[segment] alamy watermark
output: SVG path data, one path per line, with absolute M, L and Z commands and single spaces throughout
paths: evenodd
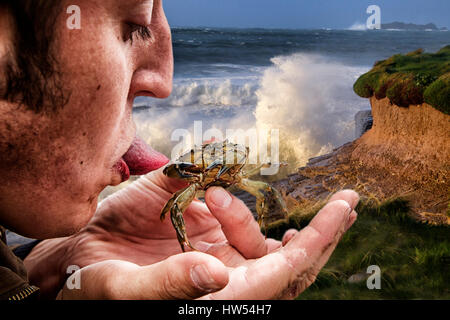
M 171 153 L 171 159 L 175 161 L 194 146 L 200 146 L 209 141 L 220 142 L 225 141 L 248 147 L 249 152 L 247 164 L 254 165 L 267 165 L 260 169 L 260 175 L 274 175 L 278 173 L 280 165 L 279 156 L 279 146 L 280 142 L 278 129 L 261 129 L 251 128 L 246 130 L 242 129 L 226 129 L 225 134 L 220 130 L 216 128 L 210 128 L 203 132 L 203 125 L 202 121 L 194 121 L 193 135 L 188 129 L 175 129 L 171 135 L 171 141 L 178 141 Z M 218 149 L 216 154 L 221 154 L 224 150 L 227 156 L 225 158 L 227 164 L 234 164 L 235 158 L 232 153 L 236 150 L 231 149 L 223 150 Z M 202 157 L 195 157 L 199 163 L 195 163 L 201 165 Z
M 368 278 L 366 282 L 367 288 L 370 290 L 377 289 L 381 289 L 381 270 L 379 266 L 375 265 L 372 265 L 367 268 L 367 274 L 371 274 Z
M 69 290 L 77 289 L 81 289 L 81 276 L 80 267 L 76 265 L 69 265 L 66 270 L 66 273 L 70 275 L 66 282 L 66 285 Z
M 67 19 L 66 21 L 66 25 L 68 29 L 72 30 L 77 29 L 77 30 L 81 29 L 81 10 L 79 6 L 75 5 L 71 5 L 67 7 L 66 13 L 70 15 Z
M 381 8 L 377 5 L 371 5 L 366 9 L 367 14 L 372 14 L 369 17 L 366 22 L 366 27 L 368 30 L 372 30 L 377 29 L 377 30 L 381 29 Z

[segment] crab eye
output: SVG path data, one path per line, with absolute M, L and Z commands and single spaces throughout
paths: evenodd
M 189 168 L 193 167 L 193 164 L 189 163 L 180 163 L 179 165 L 178 163 L 179 169 L 184 170 L 188 169 Z

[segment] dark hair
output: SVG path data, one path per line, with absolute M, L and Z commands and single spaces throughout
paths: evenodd
M 54 38 L 54 28 L 61 4 L 61 0 L 0 0 L 0 9 L 6 9 L 12 19 L 14 28 L 12 39 L 12 50 L 8 54 L 5 65 L 3 66 L 4 88 L 0 88 L 0 98 L 26 106 L 36 112 L 60 107 L 68 103 L 60 83 L 57 68 L 57 61 L 53 54 L 52 46 Z

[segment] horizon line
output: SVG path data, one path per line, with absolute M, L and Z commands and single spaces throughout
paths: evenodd
M 359 30 L 351 29 L 352 25 L 346 28 L 318 27 L 243 27 L 221 26 L 204 26 L 198 25 L 200 26 L 171 26 L 171 29 L 229 29 L 252 30 L 258 29 L 265 30 L 309 30 L 342 31 L 391 31 L 395 29 L 375 29 L 377 30 L 363 29 Z M 412 31 L 427 32 L 436 31 L 440 32 L 444 31 L 450 31 L 450 27 L 437 27 L 440 29 L 428 31 L 424 30 L 409 30 L 397 29 L 400 31 Z M 448 30 L 439 30 L 442 28 L 446 28 Z

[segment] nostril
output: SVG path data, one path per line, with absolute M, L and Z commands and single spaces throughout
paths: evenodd
M 156 97 L 154 93 L 147 91 L 142 91 L 135 93 L 135 97 L 144 96 L 148 97 L 152 97 L 154 98 Z
M 130 86 L 130 95 L 133 97 L 142 96 L 146 96 L 150 97 L 163 99 L 168 97 L 171 93 L 172 89 L 172 77 L 168 76 L 162 72 L 156 70 L 154 71 L 146 69 L 142 69 L 135 72 L 132 78 Z

